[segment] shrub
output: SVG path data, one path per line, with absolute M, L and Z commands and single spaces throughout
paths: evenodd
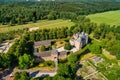
M 89 50 L 93 53 L 98 54 L 102 53 L 102 50 L 100 45 L 97 44 L 93 44 L 89 46 Z
M 40 48 L 41 53 L 42 51 L 46 51 L 46 49 L 44 45 L 43 44 Z
M 64 47 L 64 49 L 69 50 L 73 47 L 69 44 L 71 43 L 66 43 Z
M 55 65 L 53 61 L 43 61 L 45 62 L 41 62 L 39 65 L 39 67 L 55 67 Z
M 77 60 L 77 56 L 73 53 L 71 53 L 68 58 L 68 61 L 71 63 L 75 63 Z

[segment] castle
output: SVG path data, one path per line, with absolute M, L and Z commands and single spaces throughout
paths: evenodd
M 51 46 L 51 41 L 49 40 L 42 40 L 44 41 L 40 41 L 34 42 L 34 54 L 35 62 L 48 61 L 49 60 L 54 61 L 56 59 L 63 59 L 67 57 L 67 52 L 65 51 L 58 52 L 58 50 L 56 49 L 51 50 L 47 51 L 40 52 L 40 50 L 39 50 L 42 45 L 44 45 L 46 47 Z
M 72 37 L 69 41 L 72 46 L 75 46 L 76 49 L 79 50 L 85 45 L 88 43 L 88 34 L 86 34 L 83 32 L 81 33 L 79 32 L 75 34 L 74 33 L 73 38 Z

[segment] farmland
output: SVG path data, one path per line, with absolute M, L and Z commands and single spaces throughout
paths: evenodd
M 111 25 L 120 25 L 120 10 L 115 10 L 117 11 L 111 11 L 100 13 L 93 14 L 86 16 L 91 19 L 92 22 L 95 22 L 99 24 L 101 23 L 105 23 Z
M 69 20 L 63 20 L 59 19 L 57 20 L 42 20 L 38 21 L 35 23 L 30 22 L 30 23 L 22 25 L 11 26 L 1 25 L 0 26 L 0 33 L 4 32 L 8 32 L 9 31 L 21 29 L 28 28 L 32 28 L 36 27 L 34 28 L 39 27 L 39 29 L 50 28 L 63 27 L 67 27 L 65 26 L 69 27 L 74 25 L 74 23 Z

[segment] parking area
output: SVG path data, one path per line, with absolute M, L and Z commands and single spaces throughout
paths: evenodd
M 0 53 L 7 53 L 7 52 L 12 45 L 13 43 L 6 42 L 1 44 L 0 45 Z

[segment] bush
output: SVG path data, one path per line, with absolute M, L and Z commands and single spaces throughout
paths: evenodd
M 43 62 L 42 62 L 38 65 L 41 67 L 55 67 L 55 65 L 53 61 L 45 61 Z
M 46 50 L 52 50 L 52 46 L 48 46 Z
M 17 73 L 19 72 L 15 73 L 14 78 L 14 80 L 30 80 L 30 78 L 29 73 L 25 72 L 23 72 Z
M 98 54 L 102 53 L 102 50 L 100 45 L 96 44 L 92 44 L 89 46 L 89 50 L 93 53 Z
M 34 58 L 27 54 L 23 54 L 25 55 L 19 57 L 19 68 L 22 69 L 27 69 L 33 66 L 34 60 Z
M 70 43 L 66 43 L 64 47 L 64 49 L 69 50 L 71 50 L 72 46 L 71 47 Z
M 68 58 L 68 61 L 71 63 L 75 63 L 77 60 L 77 56 L 73 53 L 71 53 Z
M 59 64 L 58 70 L 57 71 L 58 75 L 66 77 L 71 77 L 70 70 L 71 72 L 70 67 L 68 64 Z
M 46 51 L 46 49 L 44 45 L 43 44 L 40 48 L 41 53 L 42 51 Z

